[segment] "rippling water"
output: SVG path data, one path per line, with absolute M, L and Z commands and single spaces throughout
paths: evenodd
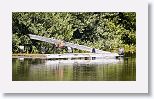
M 84 59 L 78 60 L 55 60 L 35 59 L 17 59 L 13 58 L 12 61 L 13 66 L 12 71 L 12 80 L 15 81 L 135 81 L 136 79 L 136 58 L 134 57 L 125 57 L 127 58 L 119 59 L 115 59 L 109 60 L 111 59 L 104 60 L 106 59 L 100 60 L 82 60 Z

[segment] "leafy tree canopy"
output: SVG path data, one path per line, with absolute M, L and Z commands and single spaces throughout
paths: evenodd
M 19 51 L 19 46 L 21 45 L 25 46 L 25 52 L 28 53 L 41 53 L 42 51 L 42 47 L 45 47 L 46 53 L 53 53 L 53 48 L 52 50 L 53 45 L 51 44 L 39 41 L 31 40 L 28 35 L 29 34 L 34 34 L 42 36 L 51 38 L 52 37 L 79 44 L 81 44 L 100 49 L 101 50 L 113 51 L 120 47 L 124 47 L 126 52 L 131 51 L 131 52 L 135 52 L 136 48 L 136 13 L 134 12 L 13 12 L 12 15 L 12 33 L 13 31 L 12 40 L 12 47 L 13 53 L 18 53 Z M 75 50 L 78 52 L 85 52 L 83 51 Z M 62 52 L 66 52 L 63 49 Z

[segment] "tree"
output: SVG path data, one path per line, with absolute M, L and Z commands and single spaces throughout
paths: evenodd
M 13 53 L 18 53 L 19 51 L 19 46 L 21 45 L 25 46 L 25 52 L 30 53 L 42 53 L 42 48 L 47 53 L 53 53 L 53 48 L 52 50 L 53 45 L 51 44 L 39 41 L 31 40 L 28 35 L 29 34 L 34 34 L 51 38 L 51 37 L 74 43 L 81 44 L 96 48 L 103 50 L 108 50 L 108 51 L 116 49 L 120 47 L 125 47 L 129 52 L 131 47 L 131 51 L 135 51 L 136 41 L 136 13 L 134 12 L 13 12 L 12 15 L 12 33 L 13 31 L 12 40 L 12 49 Z

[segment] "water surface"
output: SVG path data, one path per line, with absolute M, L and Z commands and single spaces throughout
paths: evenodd
M 12 61 L 13 68 L 12 69 L 12 80 L 15 81 L 135 81 L 136 79 L 136 58 L 134 57 L 125 57 L 125 58 L 118 60 L 120 59 L 110 60 L 114 62 L 108 62 L 106 60 L 98 61 L 88 60 L 84 61 L 83 59 L 81 60 L 56 60 L 36 59 L 21 59 L 13 58 Z

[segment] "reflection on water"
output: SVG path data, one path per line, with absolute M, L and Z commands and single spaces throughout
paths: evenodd
M 12 80 L 15 81 L 135 81 L 136 79 L 136 62 L 135 58 L 131 57 L 127 58 L 124 58 L 124 60 L 105 60 L 55 60 L 35 59 L 26 59 L 22 60 L 16 59 L 12 59 L 13 68 L 12 71 L 13 71 L 12 76 Z

